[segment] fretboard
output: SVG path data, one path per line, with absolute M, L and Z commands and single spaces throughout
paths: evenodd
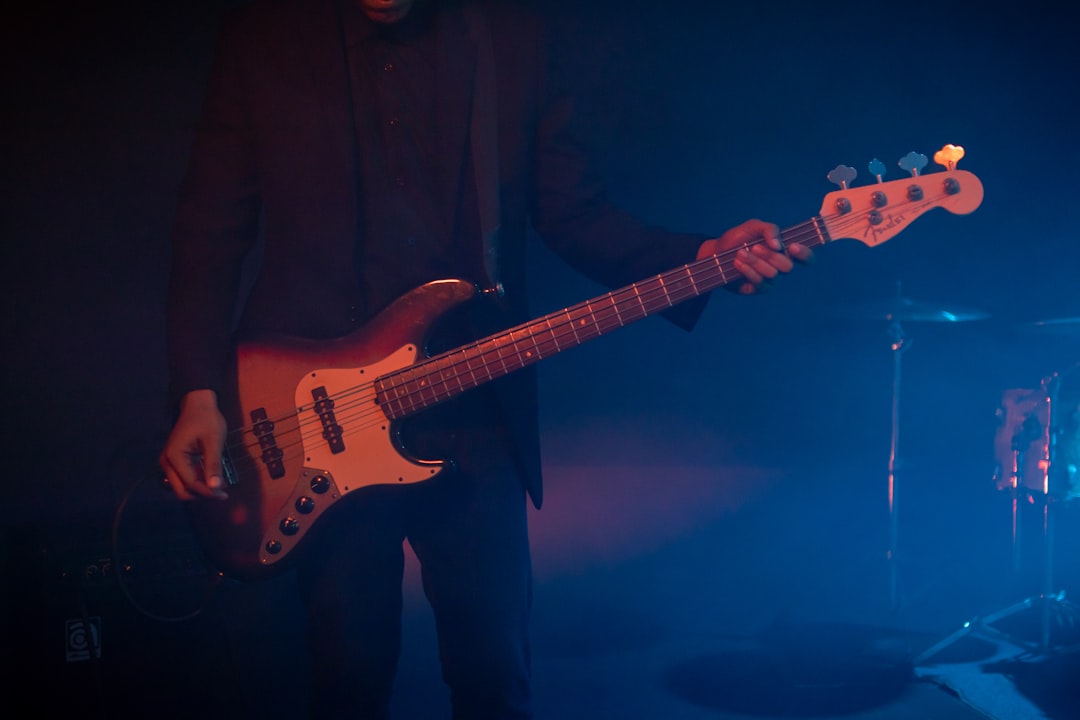
M 535 319 L 380 377 L 375 383 L 379 403 L 390 419 L 400 419 L 571 348 L 743 278 L 735 267 L 735 256 L 740 248 L 693 262 Z M 789 241 L 812 247 L 830 242 L 830 238 L 819 216 L 785 230 L 780 234 Z

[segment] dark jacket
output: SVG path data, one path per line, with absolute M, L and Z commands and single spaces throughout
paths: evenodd
M 228 372 L 229 349 L 237 331 L 329 338 L 349 333 L 379 309 L 364 307 L 356 275 L 358 208 L 353 128 L 336 0 L 289 0 L 248 5 L 225 18 L 179 204 L 174 236 L 168 331 L 174 396 L 199 388 L 220 389 Z M 648 226 L 610 204 L 570 132 L 571 106 L 555 86 L 543 23 L 514 2 L 493 2 L 485 9 L 496 88 L 499 225 L 499 276 L 504 285 L 507 324 L 526 319 L 526 235 L 530 225 L 558 255 L 586 276 L 615 288 L 692 260 L 702 237 L 676 234 Z M 471 168 L 469 140 L 478 62 L 486 53 L 472 38 L 463 2 L 441 0 L 448 17 L 439 42 L 439 161 L 445 169 Z M 534 380 L 527 372 L 523 380 L 507 385 L 504 406 L 511 412 L 526 485 L 537 507 L 541 497 Z M 672 310 L 672 320 L 689 327 L 700 310 L 699 301 Z M 249 292 L 244 288 L 245 266 L 256 248 L 258 270 Z M 460 238 L 463 252 L 481 255 L 479 237 Z M 462 188 L 445 186 L 442 201 L 454 208 Z M 459 170 L 444 176 L 475 180 Z

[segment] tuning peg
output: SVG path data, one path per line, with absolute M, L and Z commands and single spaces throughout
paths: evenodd
M 886 172 L 886 165 L 876 158 L 869 163 L 868 169 L 870 173 L 876 177 L 878 183 L 882 183 Z
M 955 170 L 959 160 L 964 157 L 965 152 L 963 147 L 950 144 L 947 144 L 934 155 L 934 162 L 945 167 L 950 171 Z
M 848 189 L 850 183 L 858 175 L 854 168 L 847 166 L 839 165 L 827 174 L 827 179 L 836 184 L 843 190 Z
M 898 163 L 900 168 L 909 172 L 913 177 L 917 177 L 923 168 L 928 164 L 928 160 L 925 155 L 913 152 L 910 152 L 900 159 Z

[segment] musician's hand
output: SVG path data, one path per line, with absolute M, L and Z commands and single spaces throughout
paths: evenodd
M 779 229 L 776 225 L 755 219 L 751 219 L 725 232 L 721 237 L 705 241 L 699 248 L 698 259 L 739 248 L 734 261 L 735 268 L 746 280 L 738 287 L 739 293 L 748 294 L 766 289 L 769 282 L 779 274 L 788 272 L 794 268 L 794 261 L 809 262 L 812 258 L 812 251 L 803 245 L 796 243 L 786 243 L 782 241 Z
M 211 390 L 196 390 L 185 395 L 181 402 L 180 414 L 159 457 L 159 464 L 165 474 L 165 481 L 181 500 L 189 500 L 200 497 L 226 498 L 222 467 L 222 456 L 226 433 L 226 421 L 218 407 L 216 393 Z

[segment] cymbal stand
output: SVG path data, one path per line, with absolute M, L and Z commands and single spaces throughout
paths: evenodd
M 1042 532 L 1043 546 L 1042 591 L 1040 595 L 1024 602 L 1039 602 L 1042 610 L 1041 616 L 1039 649 L 1044 655 L 1050 651 L 1052 617 L 1055 611 L 1061 616 L 1067 617 L 1071 625 L 1076 625 L 1080 614 L 1080 607 L 1065 598 L 1064 589 L 1055 592 L 1053 577 L 1054 569 L 1055 507 L 1061 498 L 1055 497 L 1050 478 L 1058 469 L 1058 452 L 1056 447 L 1061 430 L 1058 414 L 1061 375 L 1055 374 L 1044 381 L 1048 404 L 1047 427 L 1047 469 L 1042 490 Z
M 1069 624 L 1076 625 L 1076 618 L 1080 617 L 1080 607 L 1065 598 L 1065 590 L 1053 590 L 1051 562 L 1053 558 L 1053 513 L 1051 507 L 1055 500 L 1048 495 L 1044 495 L 1042 506 L 1043 537 L 1044 547 L 1042 588 L 1039 595 L 1031 596 L 1003 609 L 964 622 L 960 628 L 926 650 L 914 659 L 914 664 L 919 665 L 967 635 L 972 635 L 1005 640 L 1026 649 L 1040 657 L 1047 657 L 1053 648 L 1063 652 L 1071 652 L 1080 649 L 1080 644 L 1057 648 L 1052 645 L 1051 630 L 1052 620 L 1055 614 Z M 995 627 L 995 623 L 1035 608 L 1041 612 L 1038 642 L 1023 639 Z
M 902 365 L 901 360 L 902 354 L 909 346 L 900 322 L 895 316 L 891 318 L 890 329 L 891 348 L 893 355 L 893 370 L 891 438 L 888 466 L 888 485 L 889 543 L 886 557 L 889 571 L 889 597 L 890 609 L 895 611 L 899 604 L 897 556 L 898 548 L 898 520 L 896 496 L 896 475 L 898 463 L 900 406 L 901 373 Z

